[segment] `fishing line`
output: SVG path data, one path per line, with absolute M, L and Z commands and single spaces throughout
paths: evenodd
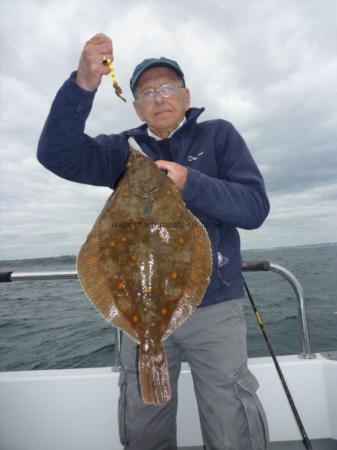
M 247 285 L 247 284 L 244 278 L 244 286 L 250 301 L 255 314 L 256 319 L 258 323 L 273 360 L 276 369 L 283 387 L 289 403 L 292 410 L 299 429 L 302 436 L 302 442 L 306 449 L 311 450 L 312 446 L 305 429 L 298 412 L 288 387 L 279 364 L 275 353 L 268 336 L 264 327 L 264 323 L 260 313 L 257 309 L 254 301 Z

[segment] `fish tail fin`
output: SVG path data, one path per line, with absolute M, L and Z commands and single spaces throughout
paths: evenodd
M 171 399 L 171 388 L 168 367 L 166 356 L 161 345 L 156 351 L 147 352 L 144 344 L 141 343 L 139 353 L 139 368 L 141 392 L 144 403 L 151 404 L 165 404 Z

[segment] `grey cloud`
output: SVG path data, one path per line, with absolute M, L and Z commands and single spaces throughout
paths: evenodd
M 335 111 L 337 58 L 335 53 L 337 4 L 333 2 L 257 2 L 195 1 L 174 2 L 109 2 L 110 10 L 106 9 L 107 2 L 98 2 L 90 10 L 86 1 L 52 2 L 2 2 L 1 26 L 1 110 L 1 234 L 0 249 L 2 258 L 42 256 L 76 253 L 109 194 L 110 190 L 75 184 L 58 178 L 39 165 L 35 155 L 38 138 L 56 91 L 77 65 L 81 50 L 86 40 L 96 32 L 104 32 L 113 38 L 117 77 L 128 99 L 126 106 L 115 96 L 108 76 L 103 80 L 96 97 L 86 128 L 87 134 L 114 133 L 140 124 L 134 112 L 128 82 L 134 66 L 145 57 L 163 55 L 177 59 L 184 69 L 191 92 L 193 106 L 206 106 L 202 119 L 221 117 L 232 121 L 245 138 L 264 175 L 271 199 L 272 212 L 260 231 L 242 232 L 243 246 L 251 248 L 336 241 L 336 142 L 337 116 Z M 20 30 L 20 39 L 13 39 L 13 29 Z

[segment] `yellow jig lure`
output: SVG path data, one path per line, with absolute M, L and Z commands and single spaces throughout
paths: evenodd
M 109 58 L 103 57 L 102 64 L 106 65 L 109 69 L 110 71 L 110 75 L 112 79 L 113 85 L 114 90 L 116 95 L 125 102 L 126 102 L 126 99 L 120 94 L 122 94 L 122 90 L 118 83 L 117 79 L 116 78 L 115 71 L 112 62 L 113 61 Z

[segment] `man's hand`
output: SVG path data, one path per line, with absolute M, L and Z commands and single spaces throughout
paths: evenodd
M 94 91 L 100 84 L 102 76 L 109 74 L 109 68 L 102 64 L 103 55 L 113 60 L 113 53 L 112 42 L 110 38 L 103 34 L 97 34 L 87 41 L 82 52 L 76 78 L 76 83 L 85 90 Z
M 170 179 L 175 183 L 179 190 L 183 189 L 186 182 L 188 173 L 188 169 L 184 166 L 177 163 L 170 161 L 162 160 L 158 160 L 154 162 L 160 170 L 161 169 L 167 170 L 167 174 Z

